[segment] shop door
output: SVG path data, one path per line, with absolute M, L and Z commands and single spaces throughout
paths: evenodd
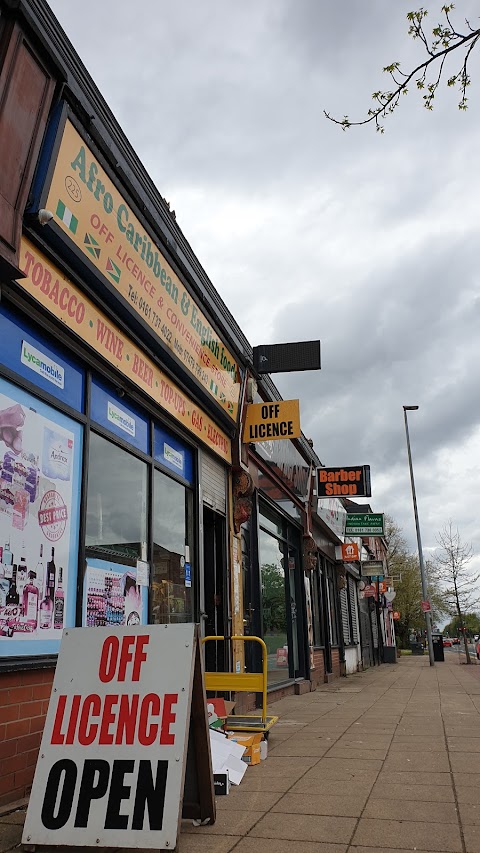
M 373 646 L 373 638 L 369 614 L 368 603 L 369 599 L 364 598 L 359 601 L 360 628 L 361 640 L 362 657 L 364 669 L 374 665 Z
M 224 517 L 204 506 L 203 511 L 204 543 L 204 575 L 205 609 L 203 617 L 205 636 L 228 636 L 228 581 L 225 540 L 226 532 Z M 207 671 L 229 671 L 229 645 L 222 642 L 208 642 L 205 648 L 205 662 Z
M 302 621 L 299 617 L 298 609 L 300 600 L 297 587 L 298 585 L 297 581 L 299 576 L 298 560 L 298 556 L 294 550 L 289 549 L 288 554 L 288 579 L 289 601 L 291 621 L 291 639 L 289 644 L 291 651 L 293 674 L 295 678 L 300 677 L 299 643 L 299 631 L 301 628 Z
M 332 660 L 330 630 L 330 620 L 328 602 L 328 597 L 326 577 L 325 571 L 322 571 L 320 580 L 321 582 L 321 590 L 322 596 L 321 603 L 324 632 L 324 662 L 325 674 L 327 675 L 332 673 Z
M 259 634 L 263 639 L 267 647 L 268 661 L 268 687 L 302 676 L 304 672 L 303 633 L 303 620 L 302 591 L 300 587 L 299 551 L 260 527 L 259 534 L 259 554 L 261 593 L 261 619 L 254 619 L 260 630 Z

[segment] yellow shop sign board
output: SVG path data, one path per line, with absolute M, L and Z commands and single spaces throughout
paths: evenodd
M 152 235 L 145 229 L 71 123 L 67 119 L 45 205 L 54 215 L 55 222 L 74 245 L 103 278 L 110 289 L 142 323 L 154 337 L 176 357 L 182 365 L 234 421 L 237 417 L 240 386 L 238 364 L 161 252 Z
M 157 367 L 155 363 L 114 324 L 68 279 L 26 238 L 22 238 L 20 267 L 27 277 L 18 280 L 17 284 L 33 297 L 53 315 L 153 400 L 198 439 L 208 446 L 226 462 L 231 462 L 231 446 L 229 437 L 217 427 L 213 420 L 201 409 Z
M 299 400 L 268 402 L 257 404 L 251 404 L 247 406 L 243 437 L 244 443 L 297 438 L 301 436 L 299 405 Z

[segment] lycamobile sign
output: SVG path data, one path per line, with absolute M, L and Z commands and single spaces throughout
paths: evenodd
M 53 384 L 62 389 L 64 388 L 64 369 L 57 363 L 27 342 L 22 340 L 21 363 L 25 365 Z
M 133 437 L 135 437 L 135 420 L 128 414 L 120 409 L 108 400 L 107 420 Z
M 380 536 L 384 536 L 384 514 L 375 514 L 371 513 L 367 514 L 348 513 L 346 518 L 345 535 Z

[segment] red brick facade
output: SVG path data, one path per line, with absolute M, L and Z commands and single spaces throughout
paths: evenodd
M 0 805 L 16 801 L 25 797 L 30 791 L 52 686 L 54 669 L 7 673 L 0 675 Z
M 325 676 L 324 653 L 322 649 L 315 649 L 313 654 L 314 658 L 315 669 L 311 669 L 310 676 L 313 691 L 319 684 L 324 684 Z
M 332 673 L 335 678 L 339 678 L 342 674 L 342 670 L 340 658 L 340 652 L 339 648 L 332 648 L 331 652 L 332 662 Z

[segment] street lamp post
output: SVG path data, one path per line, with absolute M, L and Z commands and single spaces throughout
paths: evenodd
M 411 411 L 418 410 L 419 406 L 403 406 L 408 457 L 411 483 L 411 487 L 416 530 L 417 541 L 423 600 L 428 601 L 428 594 L 425 569 L 418 516 L 414 477 L 410 444 L 407 415 L 407 411 Z M 425 612 L 425 616 L 429 657 L 430 666 L 434 666 L 434 658 L 430 612 Z

